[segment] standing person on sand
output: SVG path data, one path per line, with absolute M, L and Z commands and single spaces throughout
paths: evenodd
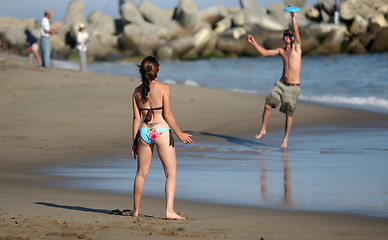
M 154 145 L 156 145 L 161 162 L 162 162 L 166 178 L 165 190 L 166 200 L 166 219 L 186 219 L 177 214 L 173 207 L 176 185 L 177 168 L 174 140 L 172 136 L 172 129 L 184 144 L 192 143 L 191 135 L 181 132 L 172 113 L 170 102 L 170 87 L 157 81 L 157 74 L 159 71 L 159 63 L 154 57 L 149 56 L 144 58 L 139 67 L 140 75 L 141 73 L 142 84 L 135 89 L 132 97 L 133 113 L 133 137 L 134 141 L 132 149 L 132 155 L 136 160 L 136 154 L 138 157 L 138 166 L 134 184 L 133 200 L 134 204 L 132 215 L 137 217 L 140 209 L 140 202 L 146 177 L 150 166 Z
M 77 46 L 76 46 L 78 51 L 80 64 L 80 72 L 86 73 L 87 71 L 87 45 L 86 45 L 89 40 L 90 40 L 89 35 L 85 30 L 85 26 L 82 22 L 79 26 L 79 31 L 77 34 Z
M 56 34 L 58 30 L 54 29 L 50 29 L 50 20 L 53 14 L 51 10 L 46 10 L 40 24 L 40 43 L 41 47 L 43 64 L 42 66 L 48 68 L 50 67 L 50 57 L 51 53 L 50 44 L 50 38 L 51 34 Z
M 262 118 L 262 125 L 260 131 L 254 138 L 259 139 L 266 134 L 266 127 L 271 113 L 271 109 L 280 105 L 280 111 L 286 114 L 285 133 L 281 147 L 286 149 L 293 118 L 292 117 L 296 107 L 297 100 L 299 96 L 300 88 L 300 81 L 301 59 L 302 54 L 300 37 L 297 23 L 294 12 L 290 12 L 294 34 L 290 30 L 286 30 L 283 34 L 283 39 L 285 43 L 285 48 L 280 48 L 272 50 L 268 50 L 259 45 L 251 35 L 248 36 L 248 41 L 255 47 L 258 52 L 264 56 L 272 56 L 281 55 L 283 62 L 283 71 L 281 79 L 277 82 L 272 90 L 266 98 L 265 106 Z

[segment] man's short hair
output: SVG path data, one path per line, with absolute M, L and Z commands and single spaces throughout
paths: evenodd
M 283 36 L 283 37 L 288 36 L 292 36 L 290 37 L 294 36 L 291 30 L 288 29 L 284 31 Z

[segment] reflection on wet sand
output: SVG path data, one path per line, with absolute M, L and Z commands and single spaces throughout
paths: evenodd
M 290 179 L 290 175 L 288 163 L 288 159 L 287 150 L 282 150 L 283 165 L 284 171 L 284 202 L 283 202 L 285 206 L 292 206 L 291 191 Z M 260 191 L 262 199 L 265 203 L 268 199 L 267 193 L 266 176 L 266 158 L 264 153 L 260 158 L 260 185 L 261 191 Z

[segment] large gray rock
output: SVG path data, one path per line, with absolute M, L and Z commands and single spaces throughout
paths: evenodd
M 284 30 L 284 26 L 267 14 L 265 9 L 259 6 L 255 0 L 240 0 L 240 3 L 242 8 L 245 15 L 247 24 L 253 24 L 258 26 L 266 30 L 279 31 Z
M 180 0 L 177 8 L 176 11 L 175 17 L 178 22 L 188 31 L 193 31 L 197 30 L 200 25 L 200 22 L 198 10 L 196 5 L 193 0 Z
M 92 36 L 91 35 L 90 40 L 88 43 L 88 55 L 95 59 L 104 59 L 109 53 L 113 52 L 117 51 L 113 49 L 110 44 L 106 44 L 104 41 L 103 43 L 99 37 Z
M 80 22 L 85 23 L 85 5 L 83 1 L 71 1 L 69 4 L 65 15 L 64 22 L 65 23 L 67 27 L 71 27 L 75 25 L 78 26 Z
M 388 28 L 381 28 L 381 29 L 376 35 L 376 37 L 371 47 L 371 51 L 373 52 L 377 52 L 386 51 L 388 50 L 388 40 L 387 42 L 388 36 Z
M 382 27 L 388 27 L 388 23 L 386 18 L 385 18 L 383 14 L 377 14 L 370 18 L 370 22 L 373 23 L 375 23 L 381 26 Z
M 25 31 L 24 29 L 17 27 L 11 27 L 7 29 L 6 29 L 4 33 L 5 36 L 4 37 L 7 42 L 12 45 L 21 45 L 25 42 L 26 38 L 24 31 Z
M 378 12 L 373 8 L 372 7 L 371 0 L 349 0 L 347 1 L 342 1 L 340 7 L 340 15 L 341 19 L 347 20 L 351 20 L 355 18 L 357 14 L 361 16 L 365 19 L 369 19 L 378 14 Z
M 242 38 L 236 39 L 232 36 L 229 34 L 222 34 L 219 38 L 218 40 L 217 47 L 220 50 L 226 53 L 233 53 L 241 56 L 244 51 L 246 42 L 247 42 L 246 38 Z
M 168 42 L 168 45 L 172 48 L 173 52 L 173 57 L 175 58 L 179 57 L 190 49 L 194 47 L 194 41 L 192 36 L 191 35 L 187 35 L 182 37 L 176 38 Z
M 283 0 L 283 2 L 285 6 L 292 5 L 297 6 L 301 8 L 304 7 L 306 0 Z
M 120 10 L 122 18 L 125 22 L 129 23 L 133 23 L 137 24 L 141 23 L 145 21 L 141 13 L 140 12 L 132 2 L 128 1 L 122 5 Z
M 308 31 L 301 30 L 300 32 L 301 38 L 301 46 L 303 54 L 308 54 L 319 46 L 319 42 L 317 38 L 312 34 Z
M 289 26 L 290 22 L 290 14 L 284 11 L 284 7 L 285 7 L 284 3 L 272 3 L 274 4 L 269 4 L 267 7 L 268 14 L 281 24 L 286 28 Z
M 236 11 L 231 13 L 232 23 L 235 26 L 242 27 L 246 25 L 246 22 L 245 15 L 241 9 L 238 11 Z
M 306 30 L 310 31 L 313 35 L 319 38 L 322 38 L 328 36 L 331 32 L 335 30 L 336 31 L 347 32 L 347 29 L 345 25 L 337 24 L 333 24 L 323 23 L 321 24 L 312 24 L 306 27 Z
M 222 19 L 215 24 L 214 32 L 215 31 L 217 33 L 221 33 L 227 30 L 228 29 L 230 29 L 232 25 L 232 19 L 230 17 L 226 17 Z
M 228 10 L 224 5 L 220 4 L 199 11 L 199 17 L 201 21 L 206 23 L 212 27 L 219 21 L 224 18 L 228 16 Z
M 4 32 L 7 29 L 13 27 L 30 30 L 34 29 L 36 25 L 39 26 L 39 23 L 35 24 L 35 20 L 33 18 L 23 19 L 18 19 L 10 17 L 1 17 L 0 15 L 0 32 Z
M 334 10 L 334 0 L 318 0 L 318 7 L 319 5 L 321 9 L 327 13 L 332 13 Z
M 347 52 L 353 54 L 366 54 L 367 52 L 367 51 L 363 45 L 358 38 L 353 38 L 351 42 L 349 44 L 347 48 Z
M 174 13 L 174 9 L 172 8 L 168 9 L 164 9 L 146 1 L 141 1 L 138 7 L 139 10 L 146 20 L 156 25 L 164 26 L 170 23 L 172 20 Z
M 202 50 L 210 40 L 212 36 L 212 32 L 209 28 L 205 27 L 201 27 L 193 36 L 193 47 L 186 52 L 182 57 L 185 58 L 197 58 Z
M 110 17 L 100 12 L 95 10 L 90 13 L 88 17 L 88 21 L 90 26 L 89 32 L 90 30 L 93 34 L 94 35 L 111 35 L 115 33 L 116 32 L 114 20 Z
M 344 41 L 345 37 L 345 31 L 344 31 L 340 29 L 334 29 L 324 40 L 318 48 L 318 52 L 322 54 L 337 54 L 341 52 L 341 47 Z
M 361 34 L 367 32 L 368 22 L 368 21 L 364 19 L 364 18 L 359 15 L 356 15 L 354 18 L 352 23 L 349 28 L 349 32 L 356 35 Z

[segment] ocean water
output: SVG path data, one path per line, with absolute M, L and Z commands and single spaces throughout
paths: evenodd
M 357 55 L 337 55 L 310 57 L 302 58 L 301 81 L 301 100 L 368 110 L 388 113 L 388 83 L 387 79 L 388 73 L 388 52 L 375 54 Z M 282 61 L 280 57 L 244 57 L 242 58 L 234 58 L 186 61 L 160 61 L 161 68 L 158 77 L 159 81 L 172 84 L 183 84 L 193 86 L 201 86 L 255 94 L 266 95 L 272 88 L 275 82 L 280 79 L 282 71 Z M 140 77 L 135 63 L 131 62 L 112 63 L 105 62 L 101 63 L 90 63 L 87 71 L 109 74 Z M 78 70 L 78 63 L 54 60 L 52 64 L 56 67 Z
M 177 144 L 178 173 L 176 198 L 205 202 L 277 209 L 343 213 L 388 218 L 388 149 L 387 140 L 388 128 L 383 129 L 367 128 L 365 129 L 325 127 L 293 128 L 291 145 L 286 151 L 278 147 L 283 132 L 269 132 L 262 141 L 254 141 L 252 136 L 234 136 L 214 135 L 210 133 L 193 133 L 194 138 L 199 135 L 206 135 L 206 141 L 196 142 L 190 145 Z M 59 180 L 48 183 L 58 187 L 100 190 L 110 192 L 131 194 L 136 170 L 136 161 L 127 156 L 122 156 L 114 159 L 104 159 L 93 162 L 82 162 L 44 170 L 43 174 L 62 176 Z M 163 197 L 165 180 L 162 165 L 155 152 L 144 188 L 144 195 Z
M 387 114 L 387 123 L 385 127 L 369 126 L 361 128 L 323 126 L 293 127 L 288 149 L 284 150 L 278 147 L 283 136 L 283 131 L 267 133 L 261 141 L 253 140 L 253 134 L 248 136 L 226 136 L 192 132 L 193 136 L 206 135 L 206 140 L 185 146 L 177 142 L 178 174 L 176 198 L 207 202 L 279 209 L 333 212 L 338 212 L 388 218 L 388 137 L 388 83 L 387 79 L 388 67 L 388 53 L 381 54 L 324 56 L 303 58 L 301 77 L 302 89 L 300 99 L 313 102 L 375 111 Z M 158 78 L 161 82 L 198 86 L 265 95 L 279 78 L 282 70 L 281 58 L 269 57 L 267 58 L 238 58 L 191 61 L 169 61 L 161 62 L 161 69 Z M 119 156 L 114 159 L 104 159 L 92 162 L 83 162 L 44 170 L 43 174 L 63 176 L 60 180 L 49 183 L 56 186 L 85 189 L 94 189 L 111 192 L 132 193 L 133 182 L 136 171 L 136 162 L 128 156 Z M 143 194 L 150 196 L 164 196 L 164 178 L 162 166 L 155 152 Z M 88 66 L 88 71 L 126 76 L 138 76 L 136 63 L 93 63 Z M 54 66 L 77 70 L 79 64 L 72 62 L 54 61 Z

